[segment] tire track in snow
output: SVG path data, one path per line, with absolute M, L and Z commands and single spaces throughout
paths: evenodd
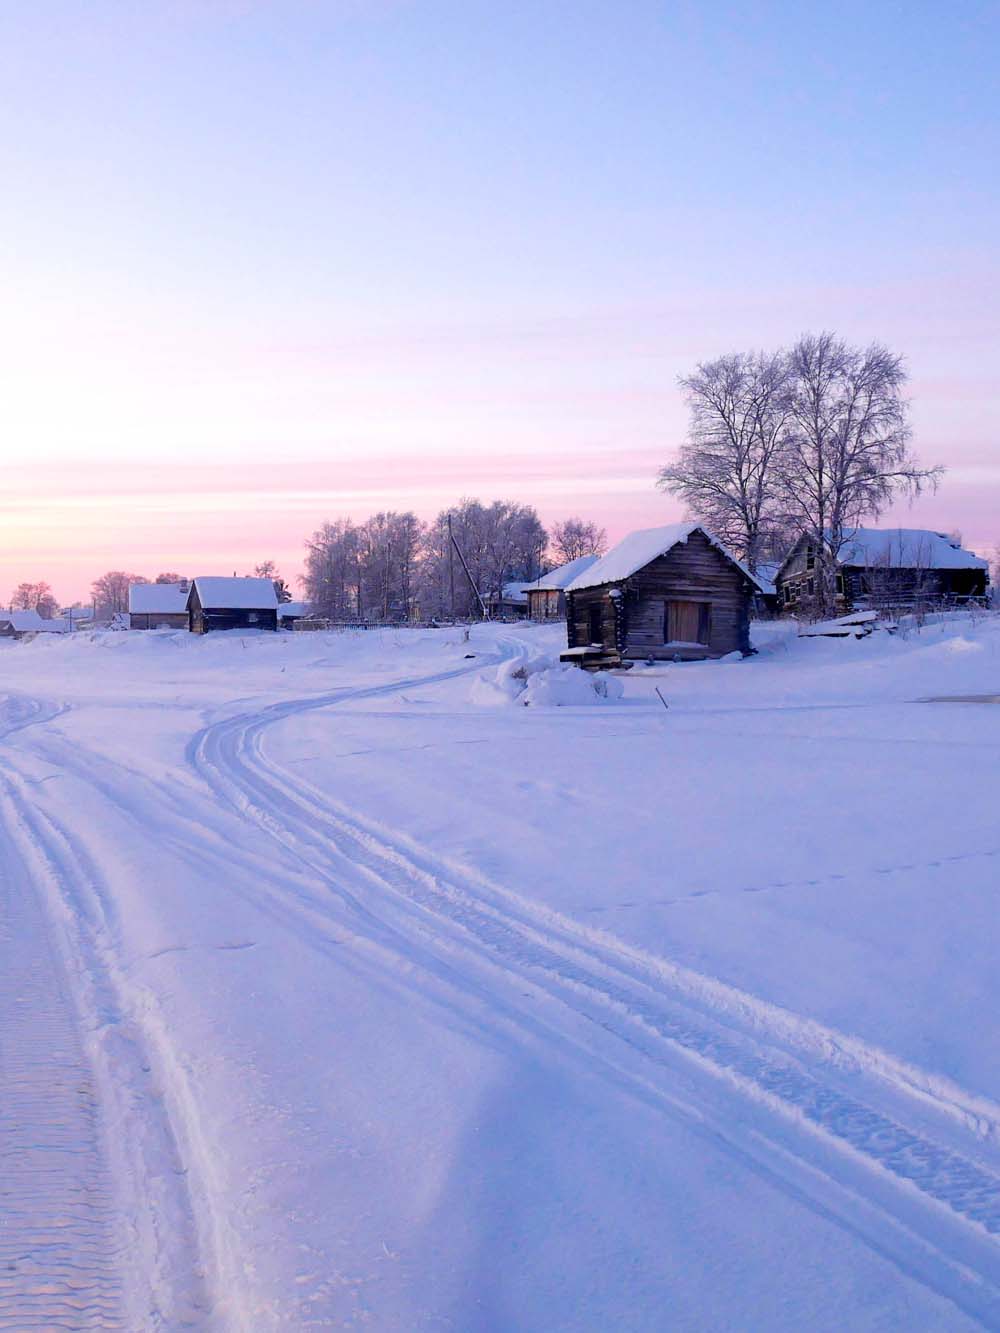
M 991 1317 L 1000 1327 L 1000 1249 L 993 1251 L 1000 1228 L 1000 1169 L 981 1160 L 986 1142 L 998 1136 L 1000 1107 L 926 1071 L 908 1065 L 860 1041 L 784 1011 L 711 979 L 644 955 L 431 856 L 315 790 L 265 759 L 260 738 L 274 722 L 317 705 L 308 700 L 284 704 L 253 719 L 232 719 L 203 730 L 190 753 L 197 769 L 234 808 L 295 850 L 306 864 L 336 883 L 346 857 L 373 884 L 445 930 L 510 975 L 531 980 L 551 996 L 656 1062 L 665 1047 L 779 1116 L 906 1193 L 905 1213 L 915 1201 L 949 1214 L 982 1238 L 988 1246 L 977 1273 Z M 971 1135 L 969 1150 L 960 1152 L 919 1125 L 929 1108 Z M 933 1248 L 934 1219 L 931 1215 L 923 1239 Z M 952 1261 L 957 1274 L 964 1261 Z
M 144 1089 L 150 1066 L 133 1027 L 117 1007 L 113 985 L 102 966 L 94 938 L 104 927 L 94 869 L 57 823 L 44 815 L 26 795 L 25 782 L 7 763 L 0 771 L 0 1142 L 0 1330 L 174 1329 L 203 1327 L 205 1308 L 185 1191 L 170 1128 L 156 1094 Z M 67 708 L 20 695 L 13 711 L 0 700 L 0 718 L 15 720 L 0 732 L 0 739 L 65 713 Z M 53 911 L 64 946 L 55 946 Z M 63 948 L 72 950 L 69 973 Z
M 81 1042 L 80 1021 L 51 938 L 49 924 L 30 873 L 10 832 L 10 809 L 4 801 L 0 816 L 0 1330 L 106 1330 L 127 1328 L 120 1268 L 124 1237 L 117 1223 L 112 1177 L 103 1150 L 95 1079 Z M 58 715 L 62 708 L 20 695 L 0 699 L 0 739 Z

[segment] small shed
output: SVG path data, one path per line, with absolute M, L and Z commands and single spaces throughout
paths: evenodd
M 290 601 L 278 604 L 278 620 L 279 628 L 293 630 L 299 620 L 305 619 L 308 615 L 308 606 L 303 602 Z
M 190 631 L 201 634 L 217 630 L 246 629 L 277 631 L 278 601 L 273 581 L 265 578 L 237 577 L 198 577 L 193 580 L 187 597 L 187 608 Z
M 702 524 L 682 523 L 632 533 L 572 581 L 566 590 L 568 649 L 566 660 L 589 665 L 611 665 L 630 660 L 693 660 L 721 657 L 735 651 L 750 653 L 749 626 L 752 600 L 762 589 L 752 574 Z
M 958 603 L 985 597 L 989 581 L 989 561 L 962 547 L 958 539 L 931 530 L 857 528 L 844 542 L 836 558 L 835 588 L 836 606 L 845 610 L 869 607 L 900 608 L 922 602 Z M 817 560 L 821 553 L 814 538 L 804 533 L 792 548 L 775 577 L 783 611 L 791 613 L 809 609 L 818 595 L 816 580 Z
M 187 606 L 189 588 L 188 582 L 172 584 L 132 584 L 129 588 L 129 628 L 133 630 L 146 630 L 167 628 L 186 629 L 190 627 Z
M 595 553 L 577 558 L 542 575 L 533 583 L 525 585 L 529 620 L 541 622 L 563 618 L 565 614 L 566 597 L 564 592 L 571 583 L 600 559 Z

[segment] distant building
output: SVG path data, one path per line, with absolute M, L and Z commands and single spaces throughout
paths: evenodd
M 752 598 L 761 591 L 758 581 L 729 551 L 700 524 L 685 523 L 634 532 L 573 580 L 566 589 L 568 648 L 563 659 L 587 665 L 614 665 L 627 660 L 694 660 L 750 651 L 749 626 Z
M 503 619 L 524 619 L 528 613 L 528 600 L 527 591 L 532 585 L 528 583 L 518 582 L 509 582 L 503 585 L 501 597 L 489 596 L 484 600 L 488 613 L 492 618 Z
M 45 619 L 35 610 L 9 610 L 0 609 L 0 638 L 12 638 L 18 640 L 41 633 L 65 633 L 69 627 L 64 620 Z
M 836 605 L 846 610 L 883 606 L 901 608 L 920 602 L 962 602 L 986 596 L 989 579 L 989 563 L 944 533 L 927 530 L 858 528 L 846 541 L 836 561 L 835 584 Z M 807 610 L 818 594 L 816 567 L 819 554 L 813 539 L 805 534 L 796 543 L 777 572 L 775 580 L 783 611 Z
M 217 577 L 201 577 L 193 579 L 187 599 L 189 627 L 193 633 L 235 629 L 256 629 L 276 631 L 278 627 L 278 601 L 273 581 L 265 578 Z
M 289 601 L 285 603 L 279 603 L 277 610 L 279 628 L 291 630 L 295 628 L 297 621 L 307 618 L 308 614 L 308 608 L 304 602 Z
M 564 618 L 565 612 L 565 590 L 572 581 L 592 566 L 600 557 L 593 554 L 580 557 L 542 575 L 534 582 L 525 586 L 529 618 L 534 621 L 546 621 Z
M 129 628 L 136 630 L 145 630 L 169 628 L 178 629 L 189 629 L 189 619 L 187 607 L 189 583 L 172 584 L 132 584 L 129 588 L 128 600 Z

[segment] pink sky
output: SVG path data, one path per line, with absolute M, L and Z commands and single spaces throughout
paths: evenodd
M 804 331 L 831 329 L 857 345 L 879 339 L 906 358 L 912 377 L 914 447 L 921 460 L 950 468 L 938 495 L 883 519 L 958 531 L 980 551 L 1000 541 L 1000 272 L 997 265 L 997 22 L 993 7 L 924 7 L 911 23 L 887 5 L 805 5 L 523 4 L 284 0 L 92 6 L 45 0 L 12 8 L 0 47 L 4 208 L 0 224 L 0 604 L 19 581 L 47 579 L 63 602 L 84 597 L 102 571 L 225 573 L 270 558 L 294 581 L 307 536 L 325 519 L 404 507 L 426 518 L 465 495 L 533 502 L 546 522 L 578 513 L 604 524 L 610 536 L 679 517 L 653 479 L 685 434 L 677 376 L 726 351 L 786 345 Z

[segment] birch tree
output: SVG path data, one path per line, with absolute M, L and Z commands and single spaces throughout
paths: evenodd
M 593 521 L 575 516 L 553 524 L 549 534 L 549 545 L 551 553 L 557 564 L 562 565 L 588 555 L 601 555 L 607 550 L 607 535 L 606 530 Z
M 684 500 L 688 512 L 702 521 L 753 570 L 773 543 L 774 530 L 780 522 L 777 477 L 790 407 L 789 363 L 785 352 L 734 353 L 698 365 L 692 374 L 679 379 L 690 413 L 688 435 L 675 461 L 661 469 L 657 485 Z
M 818 609 L 826 613 L 834 604 L 836 563 L 845 542 L 863 518 L 877 518 L 899 494 L 917 495 L 927 486 L 935 487 L 943 469 L 921 467 L 911 452 L 908 404 L 902 393 L 908 379 L 902 359 L 877 342 L 864 349 L 853 347 L 831 333 L 802 336 L 788 356 L 789 389 L 779 471 L 781 505 L 800 531 L 811 536 L 817 553 L 816 578 Z

